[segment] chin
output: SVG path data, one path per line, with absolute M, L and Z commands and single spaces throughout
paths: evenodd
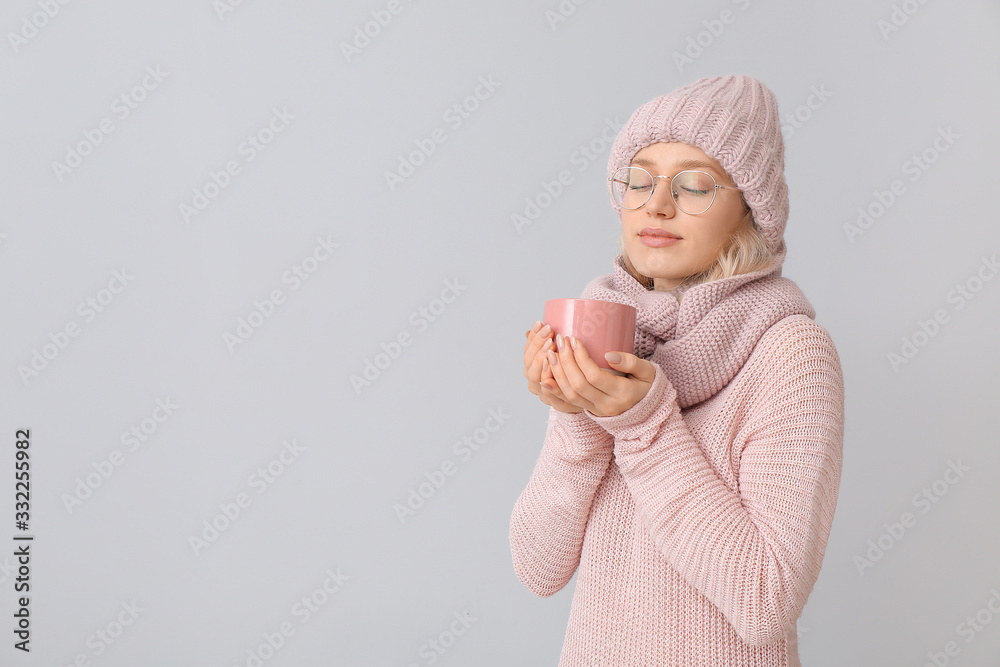
M 663 248 L 649 248 L 645 246 L 641 246 L 636 253 L 630 252 L 629 257 L 637 271 L 643 275 L 663 279 L 674 279 L 679 266 L 676 258 L 672 259 L 662 251 L 667 250 L 670 246 Z M 670 266 L 664 266 L 667 262 Z

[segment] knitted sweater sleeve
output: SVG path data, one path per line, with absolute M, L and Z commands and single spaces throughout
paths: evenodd
M 677 392 L 657 364 L 655 380 L 645 398 L 618 416 L 591 418 L 615 437 L 614 456 L 635 503 L 638 514 L 656 548 L 683 578 L 716 605 L 744 641 L 759 646 L 776 642 L 793 630 L 819 573 L 837 501 L 842 464 L 843 382 L 839 359 L 832 340 L 820 324 L 799 321 L 778 327 L 759 343 L 752 356 L 761 362 L 744 406 L 734 405 L 727 418 L 741 426 L 733 429 L 732 457 L 738 460 L 735 491 L 720 478 L 683 419 L 676 400 Z M 749 413 L 737 420 L 740 409 Z
M 551 408 L 543 446 L 528 483 L 516 502 L 511 516 L 509 538 L 514 570 L 521 583 L 538 596 L 548 597 L 562 589 L 571 579 L 579 564 L 583 540 L 593 498 L 611 460 L 614 443 L 612 436 L 593 422 L 588 413 L 567 414 Z

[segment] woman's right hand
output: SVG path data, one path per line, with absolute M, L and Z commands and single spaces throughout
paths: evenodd
M 527 339 L 524 350 L 524 375 L 527 379 L 529 389 L 533 394 L 537 395 L 542 402 L 563 413 L 581 413 L 583 409 L 567 402 L 554 395 L 548 388 L 557 386 L 548 364 L 546 352 L 554 346 L 550 325 L 541 326 L 537 321 L 532 329 L 526 332 Z

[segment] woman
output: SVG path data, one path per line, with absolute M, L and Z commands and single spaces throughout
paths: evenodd
M 608 165 L 612 204 L 622 223 L 622 245 L 611 274 L 596 277 L 581 296 L 623 303 L 637 308 L 635 348 L 605 357 L 623 376 L 600 370 L 580 341 L 556 336 L 539 321 L 528 333 L 523 357 L 529 388 L 550 410 L 546 436 L 532 476 L 517 501 L 509 525 L 514 569 L 522 584 L 541 597 L 560 591 L 580 567 L 559 665 L 736 665 L 799 666 L 796 624 L 819 573 L 836 506 L 841 473 L 844 414 L 843 379 L 835 345 L 796 283 L 781 276 L 788 205 L 782 141 L 775 95 L 748 75 L 705 78 L 644 104 L 631 116 L 614 143 Z

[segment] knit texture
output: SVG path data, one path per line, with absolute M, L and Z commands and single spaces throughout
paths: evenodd
M 794 314 L 803 314 L 813 319 L 815 311 L 798 286 L 792 281 L 780 275 L 785 253 L 783 249 L 764 269 L 709 282 L 688 290 L 680 302 L 657 291 L 648 290 L 627 271 L 622 252 L 614 259 L 614 273 L 596 278 L 584 288 L 582 298 L 597 299 L 629 305 L 637 309 L 635 339 L 633 353 L 660 365 L 677 390 L 679 406 L 685 408 L 711 397 L 730 381 L 745 363 L 763 332 L 779 320 Z
M 657 142 L 681 142 L 696 147 L 717 161 L 743 192 L 743 196 L 753 213 L 754 222 L 773 251 L 777 252 L 783 245 L 783 235 L 789 212 L 788 190 L 784 175 L 784 148 L 776 97 L 761 81 L 746 75 L 727 75 L 703 78 L 647 102 L 637 109 L 619 132 L 611 148 L 608 165 L 609 177 L 620 167 L 629 165 L 638 150 Z M 620 216 L 621 208 L 611 196 L 611 206 Z
M 509 537 L 514 570 L 522 584 L 539 596 L 552 596 L 578 573 L 559 666 L 799 667 L 796 622 L 818 577 L 834 515 L 841 476 L 844 408 L 842 367 L 833 342 L 794 283 L 780 276 L 780 257 L 768 270 L 696 285 L 679 302 L 668 292 L 645 291 L 624 269 L 619 255 L 614 273 L 591 282 L 585 292 L 632 302 L 639 309 L 636 347 L 654 360 L 655 379 L 645 398 L 621 415 L 600 418 L 588 412 L 569 414 L 550 409 L 545 439 L 530 480 L 513 507 Z

